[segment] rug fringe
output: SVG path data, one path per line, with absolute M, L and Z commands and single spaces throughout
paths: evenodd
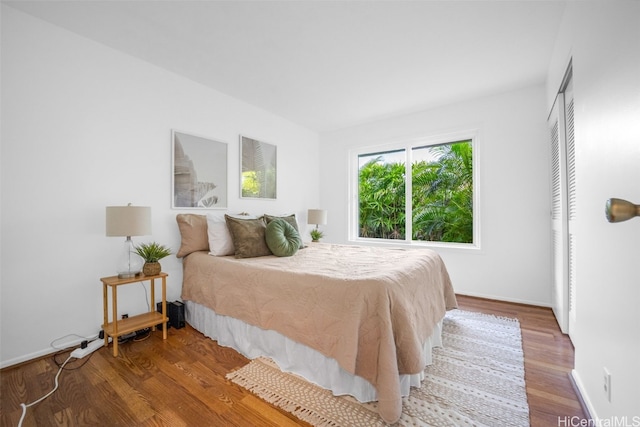
M 454 309 L 450 311 L 459 314 L 471 314 L 470 318 L 471 317 L 479 317 L 492 318 L 505 321 L 517 323 L 519 325 L 520 323 L 518 318 L 513 317 L 509 317 L 492 314 L 477 312 L 471 312 L 463 310 L 458 309 Z
M 293 414 L 300 419 L 316 427 L 342 427 L 338 423 L 333 421 L 310 409 L 304 408 L 284 397 L 279 395 L 268 388 L 254 383 L 250 380 L 242 376 L 237 370 L 228 374 L 226 378 L 249 391 L 261 399 L 269 403 L 277 406 L 289 413 Z
M 314 411 L 309 410 L 302 408 L 298 408 L 291 412 L 300 419 L 312 425 L 319 427 L 341 427 L 339 424 L 322 416 Z

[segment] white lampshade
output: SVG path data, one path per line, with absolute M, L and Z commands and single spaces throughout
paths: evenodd
M 151 207 L 129 206 L 110 206 L 106 207 L 106 236 L 113 236 L 126 237 L 123 250 L 118 263 L 117 273 L 119 278 L 130 278 L 135 277 L 140 274 L 143 264 L 143 260 L 135 252 L 135 248 L 131 236 L 151 235 Z
M 308 224 L 323 225 L 327 224 L 327 211 L 320 209 L 308 209 Z

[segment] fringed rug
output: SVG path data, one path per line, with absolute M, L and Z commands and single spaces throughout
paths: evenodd
M 520 326 L 517 320 L 458 310 L 454 310 L 447 313 L 443 323 L 443 348 L 434 349 L 434 363 L 425 369 L 426 377 L 420 388 L 412 388 L 409 396 L 404 398 L 401 418 L 395 426 L 529 426 L 529 414 L 524 377 L 524 364 Z M 261 398 L 293 414 L 300 419 L 318 427 L 357 426 L 386 426 L 385 422 L 378 416 L 376 402 L 363 404 L 350 397 L 336 397 L 330 392 L 291 374 L 281 372 L 275 363 L 265 358 L 258 358 L 236 371 L 228 374 L 227 378 L 252 392 Z

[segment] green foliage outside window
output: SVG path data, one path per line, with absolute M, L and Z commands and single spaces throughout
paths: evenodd
M 374 158 L 362 167 L 359 174 L 359 215 L 360 237 L 392 239 L 405 239 L 405 166 L 401 163 L 379 163 L 380 158 Z
M 462 141 L 429 148 L 434 159 L 413 162 L 411 169 L 412 177 L 412 240 L 466 243 L 473 243 L 473 166 L 471 141 Z M 359 168 L 359 236 L 369 238 L 396 239 L 405 239 L 406 220 L 405 195 L 405 166 L 403 162 L 384 163 L 380 156 L 372 159 Z

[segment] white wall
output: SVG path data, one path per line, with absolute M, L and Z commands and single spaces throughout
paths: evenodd
M 617 197 L 640 203 L 640 25 L 640 2 L 569 2 L 549 70 L 547 111 L 557 91 L 569 59 L 573 60 L 575 115 L 577 208 L 576 229 L 576 323 L 572 337 L 575 347 L 575 366 L 574 375 L 583 396 L 593 415 L 613 425 L 612 420 L 624 420 L 628 426 L 640 421 L 640 365 L 637 358 L 640 353 L 638 306 L 640 299 L 640 280 L 638 265 L 640 258 L 640 219 L 636 218 L 623 223 L 611 224 L 605 220 L 604 207 L 606 199 Z M 605 366 L 612 374 L 612 400 L 608 403 L 603 388 L 603 370 Z
M 306 209 L 318 204 L 318 134 L 220 93 L 2 5 L 2 99 L 1 360 L 2 367 L 50 352 L 52 340 L 69 334 L 96 335 L 102 322 L 102 290 L 99 278 L 114 274 L 122 239 L 104 237 L 105 206 L 131 203 L 152 207 L 153 235 L 137 239 L 141 241 L 156 240 L 178 250 L 179 236 L 174 216 L 179 212 L 170 208 L 171 158 L 171 128 L 229 143 L 229 212 L 275 213 L 296 212 L 306 224 Z M 238 135 L 242 133 L 278 145 L 278 201 L 247 201 L 238 198 Z M 131 285 L 120 292 L 120 313 L 136 314 L 146 309 L 145 296 L 140 285 Z M 169 273 L 168 286 L 169 301 L 180 297 L 182 275 L 180 261 L 173 256 L 162 260 L 163 270 Z
M 475 154 L 480 156 L 480 185 L 481 251 L 437 248 L 450 272 L 456 292 L 478 296 L 544 305 L 550 305 L 549 156 L 545 104 L 545 90 L 542 84 L 515 91 L 345 129 L 321 135 L 321 205 L 329 211 L 325 241 L 347 243 L 348 181 L 348 151 L 354 148 L 472 129 L 478 130 L 478 149 Z

